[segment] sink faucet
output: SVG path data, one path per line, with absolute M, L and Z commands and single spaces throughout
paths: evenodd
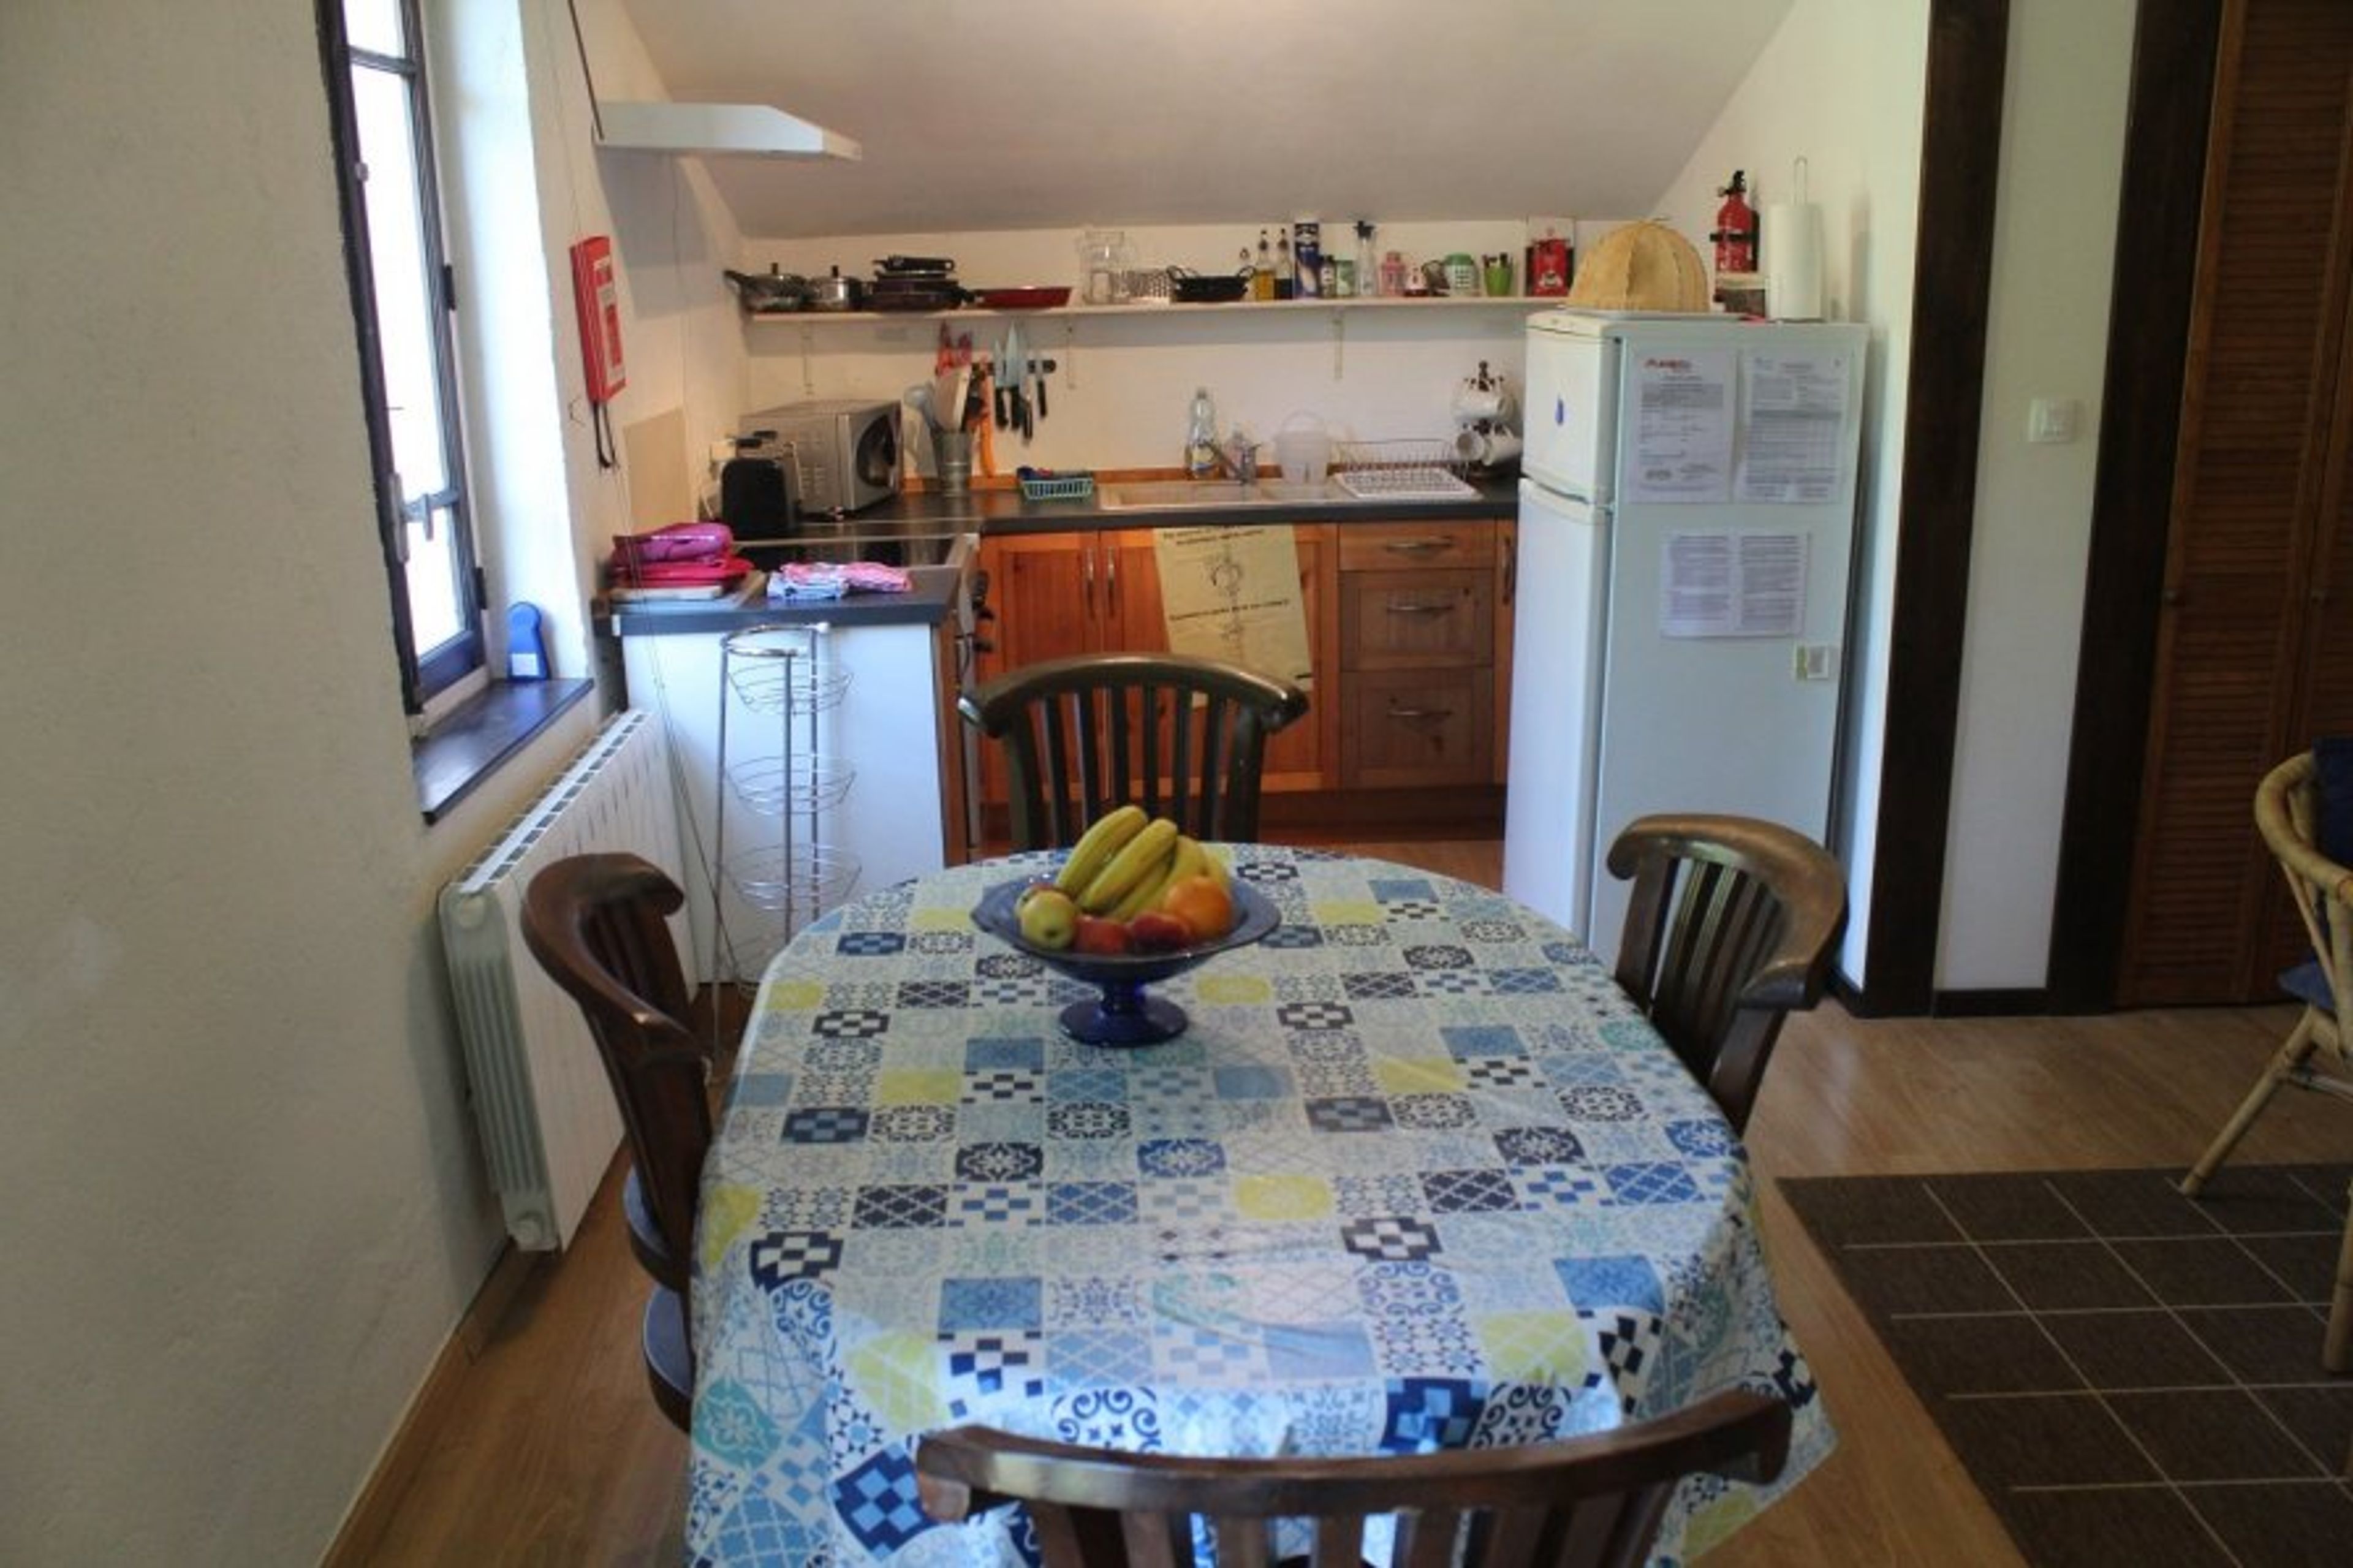
M 1254 484 L 1258 479 L 1257 445 L 1238 426 L 1227 442 L 1215 447 L 1217 471 L 1244 485 Z

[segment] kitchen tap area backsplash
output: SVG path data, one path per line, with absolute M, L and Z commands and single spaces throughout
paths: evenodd
M 996 442 L 997 467 L 1175 468 L 1182 463 L 1189 403 L 1197 386 L 1212 393 L 1222 437 L 1239 426 L 1264 447 L 1285 424 L 1318 421 L 1335 440 L 1450 437 L 1454 392 L 1482 361 L 1518 385 L 1524 315 L 1557 300 L 1500 300 L 1478 306 L 1411 309 L 1201 308 L 1180 303 L 1134 303 L 1091 313 L 950 311 L 944 316 L 789 314 L 744 321 L 749 408 L 813 398 L 896 398 L 931 375 L 942 325 L 984 356 L 1017 323 L 1032 354 L 1055 360 L 1049 409 L 1029 443 L 1000 431 Z M 1082 229 L 845 236 L 749 246 L 737 265 L 744 271 L 869 277 L 880 258 L 912 255 L 954 258 L 956 279 L 968 289 L 1067 284 L 1080 299 Z M 1182 267 L 1204 275 L 1232 274 L 1268 221 L 1124 230 L 1139 268 Z M 1415 262 L 1457 253 L 1520 255 L 1527 222 L 1518 219 L 1380 225 L 1377 244 Z M 1350 227 L 1326 216 L 1327 231 Z M 1610 226 L 1579 224 L 1589 234 Z

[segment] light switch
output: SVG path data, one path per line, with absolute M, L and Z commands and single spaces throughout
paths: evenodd
M 2072 442 L 2076 437 L 2078 405 L 2074 399 L 2037 398 L 2031 401 L 2028 439 L 2031 443 L 2050 444 Z
M 1825 681 L 1836 679 L 1838 675 L 1838 645 L 1818 644 L 1800 644 L 1796 646 L 1793 661 L 1793 678 L 1800 681 Z

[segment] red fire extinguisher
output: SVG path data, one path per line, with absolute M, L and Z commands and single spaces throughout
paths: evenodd
M 1757 227 L 1756 215 L 1745 198 L 1746 192 L 1745 171 L 1736 170 L 1728 185 L 1717 193 L 1725 197 L 1716 216 L 1717 227 L 1711 237 L 1715 244 L 1715 268 L 1718 273 L 1752 273 L 1756 270 Z

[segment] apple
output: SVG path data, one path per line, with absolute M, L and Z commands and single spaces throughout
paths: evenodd
M 1093 915 L 1081 914 L 1076 917 L 1075 937 L 1072 944 L 1077 952 L 1101 955 L 1124 954 L 1131 950 L 1130 931 L 1124 923 Z
M 1173 915 L 1156 910 L 1148 910 L 1135 916 L 1128 922 L 1130 940 L 1134 950 L 1143 952 L 1174 951 L 1189 945 L 1193 939 L 1191 931 L 1183 921 Z
M 1018 926 L 1023 938 L 1032 945 L 1050 951 L 1060 951 L 1071 945 L 1082 921 L 1076 904 L 1068 895 L 1048 885 L 1027 889 L 1017 905 Z

